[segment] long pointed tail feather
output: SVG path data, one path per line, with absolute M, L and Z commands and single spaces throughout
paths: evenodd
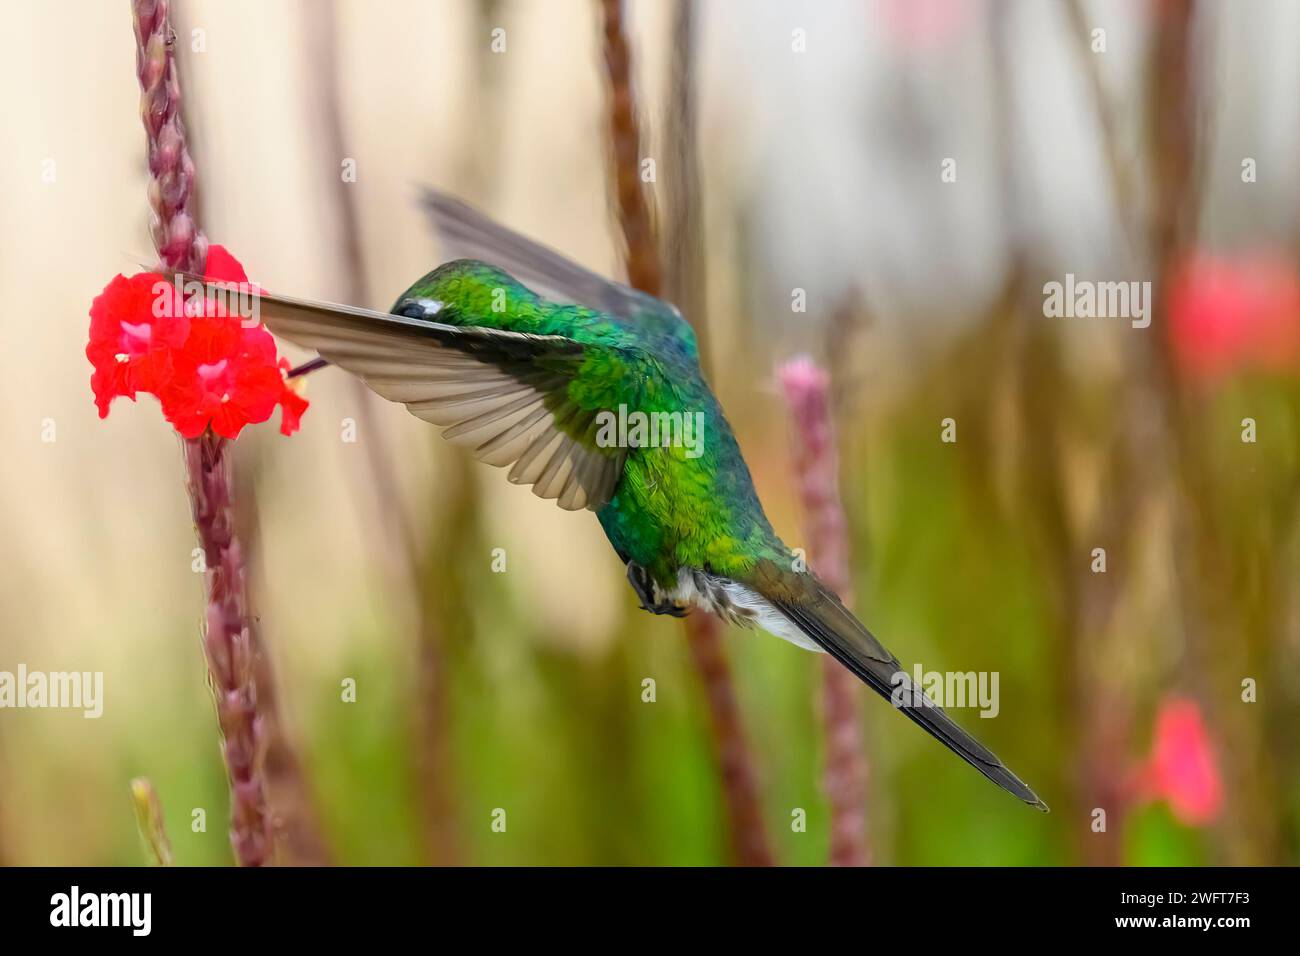
M 1050 808 L 989 750 L 959 726 L 918 688 L 914 688 L 911 680 L 898 661 L 839 600 L 832 592 L 809 575 L 802 575 L 815 584 L 809 595 L 806 591 L 798 597 L 767 595 L 772 604 L 802 631 L 881 696 L 894 702 L 904 714 L 998 786 L 1030 805 L 1044 811 Z M 897 694 L 901 686 L 907 693 Z

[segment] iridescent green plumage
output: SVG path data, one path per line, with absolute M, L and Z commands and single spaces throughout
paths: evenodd
M 789 552 L 774 533 L 763 512 L 733 432 L 701 374 L 693 331 L 675 310 L 651 298 L 639 312 L 624 318 L 573 304 L 555 304 L 539 296 L 496 267 L 471 260 L 458 260 L 441 266 L 408 288 L 392 310 L 400 313 L 407 303 L 429 300 L 444 303 L 436 315 L 440 322 L 539 335 L 558 335 L 591 347 L 567 386 L 566 396 L 591 411 L 623 408 L 650 416 L 660 413 L 703 416 L 702 453 L 693 459 L 682 446 L 630 450 L 614 497 L 597 512 L 601 523 L 618 553 L 646 569 L 664 589 L 673 586 L 681 567 L 695 567 L 740 580 L 762 559 L 789 563 Z

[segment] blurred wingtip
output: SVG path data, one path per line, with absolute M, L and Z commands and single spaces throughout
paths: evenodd
M 419 183 L 415 185 L 416 200 L 417 204 L 429 212 L 440 215 L 444 215 L 472 209 L 469 205 L 452 194 L 427 184 Z

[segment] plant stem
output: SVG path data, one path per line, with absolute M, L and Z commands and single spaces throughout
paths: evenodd
M 206 562 L 207 604 L 203 642 L 215 696 L 231 790 L 231 842 L 240 865 L 255 866 L 271 863 L 274 843 L 262 772 L 265 741 L 254 677 L 242 556 L 232 506 L 229 442 L 208 431 L 197 439 L 184 439 L 183 450 L 193 515 Z M 181 98 L 167 0 L 135 0 L 133 7 L 142 118 L 147 136 L 151 235 L 163 266 L 201 276 L 208 246 L 189 209 L 195 174 L 180 114 Z
M 852 601 L 847 525 L 838 488 L 838 455 L 831 408 L 829 375 L 807 358 L 793 360 L 781 368 L 779 375 L 793 422 L 793 458 L 799 482 L 805 519 L 807 545 L 820 578 L 848 604 Z M 823 657 L 822 711 L 827 746 L 824 785 L 831 811 L 830 863 L 840 866 L 864 866 L 870 861 L 865 810 L 867 770 L 860 716 L 859 685 L 854 675 L 828 656 Z
M 131 793 L 139 830 L 155 866 L 173 866 L 172 847 L 166 831 L 161 802 L 151 782 L 145 778 L 136 778 L 131 781 Z
M 198 439 L 185 441 L 183 447 L 194 519 L 205 557 L 208 601 L 203 644 L 214 691 L 218 718 L 223 737 L 223 750 L 231 785 L 231 839 L 237 861 L 244 866 L 260 866 L 271 862 L 273 840 L 262 772 L 266 740 L 256 689 L 253 654 L 247 617 L 242 552 L 234 533 L 229 443 L 208 433 Z
M 636 96 L 631 83 L 631 56 L 623 21 L 622 0 L 599 0 L 602 9 L 603 49 L 609 84 L 609 121 L 613 179 L 619 222 L 625 242 L 625 258 L 629 284 L 652 295 L 661 294 L 662 274 L 648 203 L 642 189 L 641 174 L 640 132 L 636 112 Z
M 696 69 L 697 33 L 696 0 L 677 0 L 674 10 L 671 39 L 672 49 L 665 120 L 663 177 L 668 185 L 664 193 L 662 237 L 664 297 L 692 318 L 702 364 L 706 367 L 710 355 L 709 326 L 704 319 L 705 300 L 703 207 L 704 201 L 698 151 Z

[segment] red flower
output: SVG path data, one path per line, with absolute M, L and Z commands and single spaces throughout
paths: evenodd
M 218 435 L 234 438 L 244 425 L 269 418 L 286 386 L 275 356 L 275 348 L 270 335 L 261 327 L 245 329 L 228 319 L 203 317 L 193 320 L 189 338 L 184 349 L 177 354 L 173 376 L 159 394 L 164 415 L 185 438 L 196 438 L 210 425 Z
M 1202 255 L 1191 258 L 1177 270 L 1170 291 L 1169 314 L 1173 351 L 1178 365 L 1185 375 L 1201 381 L 1212 381 L 1239 370 L 1253 368 L 1276 372 L 1300 367 L 1300 281 L 1290 263 L 1278 256 L 1266 254 L 1247 259 L 1235 260 Z
M 129 277 L 117 276 L 91 306 L 90 340 L 85 353 L 95 368 L 90 381 L 101 417 L 106 417 L 112 400 L 120 395 L 134 399 L 139 390 L 159 397 L 165 418 L 186 438 L 195 438 L 209 428 L 223 437 L 234 439 L 246 424 L 263 422 L 281 405 L 281 433 L 288 435 L 296 431 L 308 403 L 287 383 L 288 362 L 277 358 L 274 340 L 264 326 L 245 326 L 237 311 L 221 309 L 212 299 L 184 301 L 171 282 L 154 272 Z M 222 246 L 212 245 L 208 251 L 207 278 L 247 285 L 245 269 Z
M 189 321 L 179 309 L 173 312 L 179 317 L 162 323 L 153 318 L 153 306 L 170 286 L 159 274 L 145 273 L 128 278 L 118 275 L 92 303 L 90 337 L 86 353 L 94 368 L 91 382 L 101 418 L 106 417 L 111 400 L 119 395 L 134 399 L 137 391 L 155 392 L 171 375 L 172 351 L 181 346 L 187 337 Z
M 1210 738 L 1196 702 L 1173 696 L 1162 703 L 1157 716 L 1152 752 L 1141 773 L 1142 790 L 1148 799 L 1162 799 L 1168 802 L 1175 816 L 1189 826 L 1205 825 L 1217 817 L 1222 805 L 1223 795 L 1222 782 Z

